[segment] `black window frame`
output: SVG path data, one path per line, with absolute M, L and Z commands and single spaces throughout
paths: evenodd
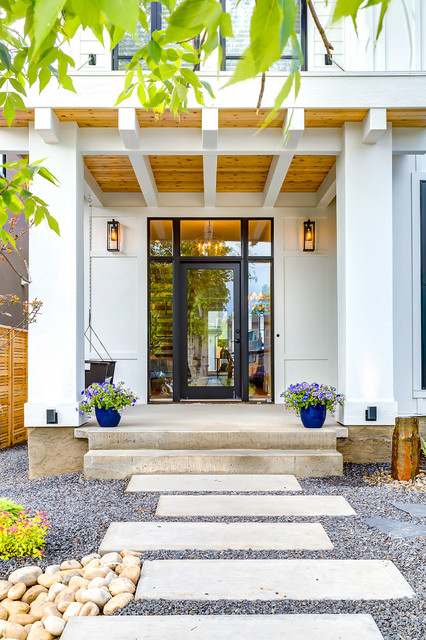
M 301 46 L 303 57 L 303 63 L 301 69 L 303 71 L 307 71 L 307 3 L 303 0 L 301 0 L 301 9 L 300 7 L 301 15 Z M 222 57 L 221 70 L 226 72 L 226 60 L 240 60 L 242 56 L 226 56 L 226 39 L 220 32 L 220 43 L 222 47 Z M 293 60 L 294 56 L 286 55 L 279 58 L 282 60 Z M 226 0 L 220 0 L 224 11 L 226 11 Z

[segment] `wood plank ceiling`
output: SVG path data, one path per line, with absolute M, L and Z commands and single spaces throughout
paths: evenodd
M 157 186 L 159 192 L 201 192 L 204 190 L 203 176 L 203 159 L 201 155 L 197 156 L 188 156 L 178 155 L 174 156 L 152 155 L 149 158 Z
M 101 156 L 84 156 L 84 162 L 96 181 L 104 192 L 140 192 L 140 187 L 132 166 L 129 157 L 125 155 L 105 155 Z
M 328 155 L 320 156 L 311 156 L 295 155 L 290 166 L 285 179 L 281 188 L 281 192 L 316 192 L 334 164 L 336 159 L 335 156 Z
M 264 188 L 266 180 L 272 159 L 272 155 L 223 155 L 218 157 L 217 175 L 216 192 L 262 192 Z

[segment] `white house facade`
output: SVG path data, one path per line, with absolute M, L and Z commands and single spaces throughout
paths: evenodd
M 113 107 L 124 80 L 121 66 L 130 45 L 111 53 L 83 33 L 72 44 L 74 58 L 84 66 L 72 76 L 77 94 L 51 87 L 29 95 L 29 113 L 21 114 L 11 128 L 0 127 L 0 151 L 8 155 L 29 154 L 30 161 L 43 158 L 61 183 L 59 189 L 39 179 L 36 189 L 60 223 L 60 238 L 41 225 L 30 232 L 31 297 L 43 300 L 43 313 L 29 332 L 29 396 L 25 411 L 32 476 L 80 470 L 88 441 L 78 433 L 84 418 L 76 411 L 89 361 L 109 358 L 116 362 L 115 376 L 136 392 L 155 425 L 155 411 L 189 402 L 207 402 L 212 415 L 218 405 L 262 405 L 255 410 L 268 421 L 268 406 L 282 403 L 280 394 L 288 385 L 305 380 L 333 384 L 347 398 L 337 420 L 343 426 L 337 447 L 347 461 L 387 460 L 394 421 L 398 415 L 426 415 L 426 213 L 426 8 L 422 1 L 393 1 L 377 46 L 373 42 L 378 19 L 377 6 L 363 12 L 358 39 L 351 24 L 343 22 L 326 31 L 335 48 L 334 63 L 328 64 L 321 40 L 308 16 L 301 16 L 301 30 L 306 56 L 299 97 L 289 96 L 272 125 L 259 132 L 258 127 L 283 82 L 286 68 L 267 74 L 261 113 L 255 112 L 261 79 L 222 88 L 240 51 L 228 49 L 227 67 L 218 76 L 213 65 L 198 72 L 212 84 L 216 98 L 203 109 L 194 102 L 178 122 L 168 113 L 157 117 L 140 109 L 136 97 Z M 334 3 L 314 2 L 321 19 L 326 25 Z M 89 324 L 102 342 L 88 330 L 93 346 L 84 337 Z

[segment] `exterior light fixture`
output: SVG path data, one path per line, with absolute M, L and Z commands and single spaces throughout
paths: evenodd
M 116 252 L 120 251 L 119 244 L 119 222 L 113 219 L 113 220 L 107 222 L 107 250 L 111 252 Z
M 312 252 L 315 251 L 315 223 L 309 219 L 303 223 L 304 228 L 303 243 L 303 251 L 308 251 Z

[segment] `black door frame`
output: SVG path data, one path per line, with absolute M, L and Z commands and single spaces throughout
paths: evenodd
M 182 400 L 210 400 L 241 399 L 241 295 L 240 291 L 241 281 L 241 265 L 239 261 L 228 262 L 217 261 L 206 263 L 202 261 L 181 261 L 180 279 L 181 291 L 179 308 L 180 320 L 180 345 L 181 351 L 179 355 L 180 373 L 180 395 Z M 187 295 L 188 272 L 191 268 L 202 270 L 227 269 L 233 271 L 234 295 L 233 303 L 234 309 L 234 324 L 235 328 L 234 341 L 234 385 L 229 387 L 222 386 L 202 387 L 191 387 L 187 385 L 188 349 Z
M 248 226 L 249 218 L 244 218 L 232 216 L 220 217 L 221 219 L 241 221 L 241 256 L 204 257 L 196 256 L 192 257 L 180 255 L 180 221 L 196 219 L 188 216 L 173 218 L 169 216 L 157 217 L 147 219 L 148 229 L 148 247 L 147 256 L 148 262 L 172 262 L 173 268 L 173 403 L 182 401 L 181 385 L 182 353 L 183 348 L 181 310 L 184 293 L 181 278 L 182 264 L 201 263 L 205 266 L 209 264 L 240 264 L 240 328 L 241 332 L 240 355 L 240 398 L 242 402 L 249 402 L 249 361 L 248 338 L 248 290 L 249 262 L 269 262 L 271 266 L 271 383 L 272 393 L 271 402 L 275 402 L 274 383 L 275 360 L 274 351 L 274 230 L 273 218 L 253 215 L 252 219 L 263 219 L 271 221 L 271 256 L 248 256 Z M 149 232 L 150 220 L 171 220 L 173 228 L 173 255 L 168 257 L 149 256 L 150 237 Z M 150 395 L 150 384 L 149 365 L 150 353 L 148 347 L 147 360 L 147 382 L 148 402 Z M 148 267 L 148 314 L 149 312 L 150 280 L 150 270 Z M 196 220 L 209 220 L 219 219 L 200 215 Z M 150 345 L 149 324 L 148 320 L 148 345 Z

